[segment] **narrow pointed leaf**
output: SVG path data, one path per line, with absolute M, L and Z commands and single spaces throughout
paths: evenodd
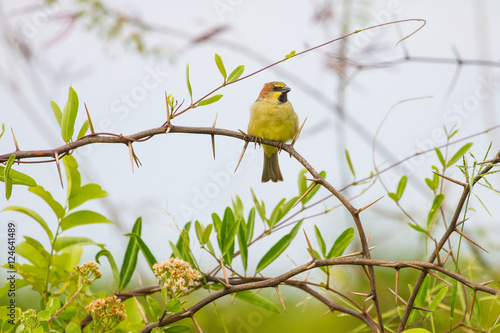
M 407 177 L 405 174 L 400 180 L 399 185 L 398 183 L 397 194 L 398 199 L 402 199 L 401 198 L 404 192 L 407 182 Z
M 136 238 L 130 238 L 124 257 L 122 265 L 120 272 L 120 281 L 118 285 L 118 290 L 124 290 L 128 284 L 134 272 L 136 267 L 138 254 L 140 249 L 138 242 Z M 143 218 L 139 217 L 134 224 L 132 229 L 132 233 L 137 235 L 141 235 L 142 229 L 142 219 Z
M 120 275 L 118 271 L 118 268 L 114 259 L 114 258 L 111 253 L 107 250 L 102 250 L 97 253 L 95 258 L 96 262 L 100 264 L 99 259 L 101 256 L 105 256 L 108 260 L 110 264 L 113 276 L 114 283 L 114 287 L 119 290 L 121 290 L 120 287 Z
M 356 176 L 355 173 L 350 156 L 349 152 L 346 148 L 345 151 L 345 153 L 347 162 L 350 170 L 352 174 L 355 177 Z
M 239 227 L 238 234 L 238 241 L 240 250 L 240 254 L 244 270 L 246 273 L 248 261 L 248 253 L 247 238 L 245 230 L 245 223 L 241 222 Z
M 211 225 L 210 223 L 204 230 L 202 236 L 202 244 L 207 244 L 209 241 L 210 237 L 213 227 L 212 223 Z
M 316 225 L 315 226 L 315 232 L 318 244 L 319 247 L 324 258 L 326 255 L 326 247 L 325 242 L 322 236 L 320 231 Z
M 234 81 L 238 79 L 243 74 L 245 66 L 243 65 L 239 65 L 241 66 L 236 67 L 229 75 L 227 79 L 227 83 L 233 82 Z
M 434 148 L 439 160 L 443 167 L 447 166 L 446 165 L 445 159 L 444 158 L 439 148 Z
M 440 193 L 435 197 L 432 205 L 430 210 L 428 214 L 427 225 L 428 226 L 429 226 L 434 222 L 436 215 L 439 210 L 444 199 L 444 194 Z
M 336 240 L 333 245 L 326 257 L 328 259 L 335 258 L 341 256 L 344 252 L 347 247 L 351 242 L 354 237 L 354 229 L 351 227 L 345 230 Z
M 152 253 L 149 248 L 138 234 L 132 233 L 130 233 L 125 235 L 126 236 L 135 238 L 138 243 L 139 247 L 147 261 L 147 262 L 153 272 L 153 265 L 157 263 L 156 259 Z
M 443 287 L 434 298 L 429 306 L 429 310 L 434 311 L 439 305 L 446 295 L 448 291 L 448 287 Z
M 280 313 L 279 308 L 274 304 L 270 301 L 263 297 L 257 294 L 255 294 L 251 291 L 250 290 L 246 290 L 246 291 L 237 292 L 234 296 L 238 299 L 263 308 L 271 311 L 276 313 Z
M 452 157 L 449 161 L 448 160 L 447 166 L 450 166 L 454 164 L 470 149 L 473 144 L 474 143 L 467 143 L 458 150 Z
M 84 137 L 89 128 L 89 121 L 87 118 L 83 124 L 78 134 L 77 139 Z
M 306 169 L 302 169 L 299 173 L 298 180 L 299 196 L 301 196 L 306 192 L 307 188 L 307 181 L 305 175 L 305 174 L 307 171 Z
M 11 168 L 9 171 L 9 175 L 11 179 L 13 185 L 19 185 L 34 186 L 38 185 L 34 179 L 27 175 Z M 0 166 L 0 180 L 1 182 L 5 182 L 4 173 L 5 175 L 5 168 L 4 166 Z
M 9 157 L 6 166 L 4 170 L 4 177 L 6 192 L 6 199 L 9 200 L 11 196 L 12 192 L 12 178 L 10 175 L 10 171 L 13 164 L 15 160 L 15 156 L 14 154 Z
M 408 223 L 408 225 L 412 228 L 417 231 L 425 234 L 426 232 L 423 228 L 417 225 L 412 223 Z
M 192 93 L 192 89 L 189 76 L 189 65 L 187 62 L 186 67 L 186 78 L 188 90 L 190 97 L 192 103 L 192 99 L 193 94 Z
M 222 60 L 220 56 L 216 53 L 215 54 L 215 61 L 218 68 L 220 72 L 224 79 L 225 81 L 227 77 L 227 75 L 226 70 Z
M 255 221 L 255 207 L 253 207 L 250 211 L 247 220 L 246 230 L 247 244 L 249 244 L 252 240 L 254 231 Z
M 71 86 L 68 93 L 68 100 L 65 106 L 62 114 L 61 123 L 61 133 L 62 137 L 65 142 L 69 142 L 73 135 L 75 122 L 78 111 L 78 97 L 76 93 Z
M 289 59 L 293 57 L 294 55 L 295 57 L 296 51 L 297 50 L 294 50 L 292 51 L 284 57 L 286 58 L 284 59 Z
M 61 111 L 59 107 L 56 102 L 52 101 L 50 102 L 53 113 L 60 127 L 61 127 L 62 112 Z
M 271 248 L 262 258 L 259 262 L 256 269 L 256 273 L 259 272 L 270 264 L 282 254 L 291 243 L 298 231 L 303 221 L 304 220 L 300 220 L 296 225 L 289 234 L 284 236 L 273 246 Z
M 197 106 L 202 106 L 211 104 L 216 102 L 222 98 L 223 96 L 222 94 L 218 94 L 203 100 L 199 102 L 198 102 Z
M 77 245 L 83 246 L 84 245 L 92 245 L 103 246 L 102 244 L 98 244 L 96 243 L 92 240 L 86 237 L 70 236 L 59 236 L 56 241 L 54 247 L 57 253 L 58 252 L 67 247 Z

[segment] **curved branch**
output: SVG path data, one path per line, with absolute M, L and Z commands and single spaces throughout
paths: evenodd
M 411 261 L 401 261 L 379 260 L 363 258 L 333 258 L 335 259 L 314 260 L 293 269 L 283 274 L 273 278 L 228 278 L 230 284 L 201 300 L 197 303 L 186 309 L 162 320 L 159 326 L 165 326 L 186 318 L 193 316 L 199 310 L 210 303 L 226 295 L 241 291 L 273 287 L 283 283 L 302 289 L 326 305 L 331 309 L 340 311 L 352 315 L 366 323 L 371 329 L 375 328 L 372 319 L 366 313 L 360 312 L 337 305 L 315 291 L 305 283 L 295 280 L 289 281 L 292 277 L 317 267 L 326 266 L 349 265 L 368 266 L 373 268 L 373 266 L 387 267 L 396 269 L 407 268 L 414 268 L 420 269 L 424 272 L 431 270 L 437 271 L 454 279 L 472 289 L 482 291 L 494 295 L 500 295 L 500 290 L 476 283 L 454 272 L 436 264 L 427 262 Z M 158 326 L 158 323 L 152 323 L 143 328 L 140 333 L 150 332 L 154 328 Z M 220 283 L 215 277 L 207 277 L 207 280 Z M 380 328 L 376 325 L 375 330 Z M 136 293 L 130 292 L 131 295 Z

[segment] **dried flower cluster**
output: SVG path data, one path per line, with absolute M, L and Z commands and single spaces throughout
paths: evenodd
M 177 258 L 171 257 L 167 261 L 160 263 L 153 264 L 154 273 L 159 280 L 160 284 L 167 289 L 167 293 L 169 297 L 174 298 L 189 294 L 189 289 L 193 287 L 197 281 L 201 278 L 201 274 L 196 270 L 191 268 L 189 263 Z
M 21 322 L 25 327 L 26 332 L 32 332 L 39 326 L 38 323 L 37 314 L 35 310 L 33 309 L 28 309 L 21 314 L 20 319 Z
M 75 273 L 78 277 L 80 283 L 86 285 L 91 285 L 96 279 L 100 278 L 102 274 L 99 270 L 98 271 L 99 267 L 95 262 L 89 261 L 88 262 L 80 266 L 75 266 L 74 269 Z
M 84 308 L 89 311 L 92 316 L 94 321 L 94 325 L 102 325 L 102 329 L 103 331 L 111 329 L 126 318 L 125 307 L 121 300 L 116 297 L 115 295 L 102 299 L 96 299 Z

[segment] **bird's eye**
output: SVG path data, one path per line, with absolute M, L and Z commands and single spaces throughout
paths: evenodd
M 282 87 L 278 86 L 273 86 L 273 89 L 271 90 L 276 91 L 281 91 L 282 89 Z

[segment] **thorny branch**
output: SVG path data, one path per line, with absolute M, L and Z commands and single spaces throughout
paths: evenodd
M 160 325 L 167 325 L 182 319 L 191 317 L 200 309 L 211 302 L 221 297 L 238 291 L 274 287 L 281 283 L 300 288 L 328 306 L 330 310 L 337 310 L 354 316 L 361 320 L 374 331 L 383 331 L 383 327 L 375 280 L 374 266 L 391 267 L 398 270 L 407 267 L 421 270 L 420 276 L 405 309 L 405 314 L 411 310 L 417 293 L 426 275 L 432 270 L 442 273 L 472 289 L 495 295 L 500 295 L 499 290 L 476 283 L 433 262 L 437 258 L 434 252 L 428 262 L 401 262 L 371 259 L 366 236 L 364 232 L 360 217 L 360 210 L 355 208 L 341 193 L 319 175 L 311 165 L 290 145 L 284 145 L 283 150 L 289 153 L 311 173 L 315 182 L 323 186 L 342 203 L 350 213 L 357 228 L 362 248 L 362 254 L 364 258 L 338 258 L 326 260 L 314 260 L 277 277 L 271 278 L 229 279 L 230 285 L 210 295 L 189 308 L 164 319 Z M 377 312 L 378 326 L 367 313 L 356 311 L 337 305 L 323 296 L 317 293 L 306 283 L 289 279 L 294 276 L 305 271 L 322 266 L 333 266 L 336 265 L 359 265 L 367 268 L 370 285 L 370 293 L 368 297 L 372 299 Z M 98 133 L 89 135 L 70 143 L 53 149 L 25 151 L 20 150 L 7 154 L 0 155 L 0 161 L 6 161 L 14 153 L 19 163 L 27 159 L 36 159 L 47 157 L 63 156 L 82 146 L 98 143 L 115 143 L 128 144 L 147 140 L 159 134 L 174 133 L 202 134 L 227 136 L 248 141 L 252 138 L 239 132 L 211 127 L 195 127 L 177 126 L 170 124 L 125 136 L 106 133 Z M 449 227 L 438 244 L 440 250 L 455 228 L 463 206 L 472 186 L 491 170 L 492 165 L 500 162 L 500 151 L 486 168 L 465 188 Z M 133 292 L 117 294 L 121 298 L 127 298 L 136 295 L 143 295 L 158 291 L 158 287 L 149 287 Z M 262 139 L 261 143 L 278 147 L 280 142 Z M 152 324 L 145 327 L 141 332 L 148 332 L 158 324 Z M 404 328 L 408 315 L 401 320 L 400 327 Z M 42 162 L 56 161 L 51 159 Z

